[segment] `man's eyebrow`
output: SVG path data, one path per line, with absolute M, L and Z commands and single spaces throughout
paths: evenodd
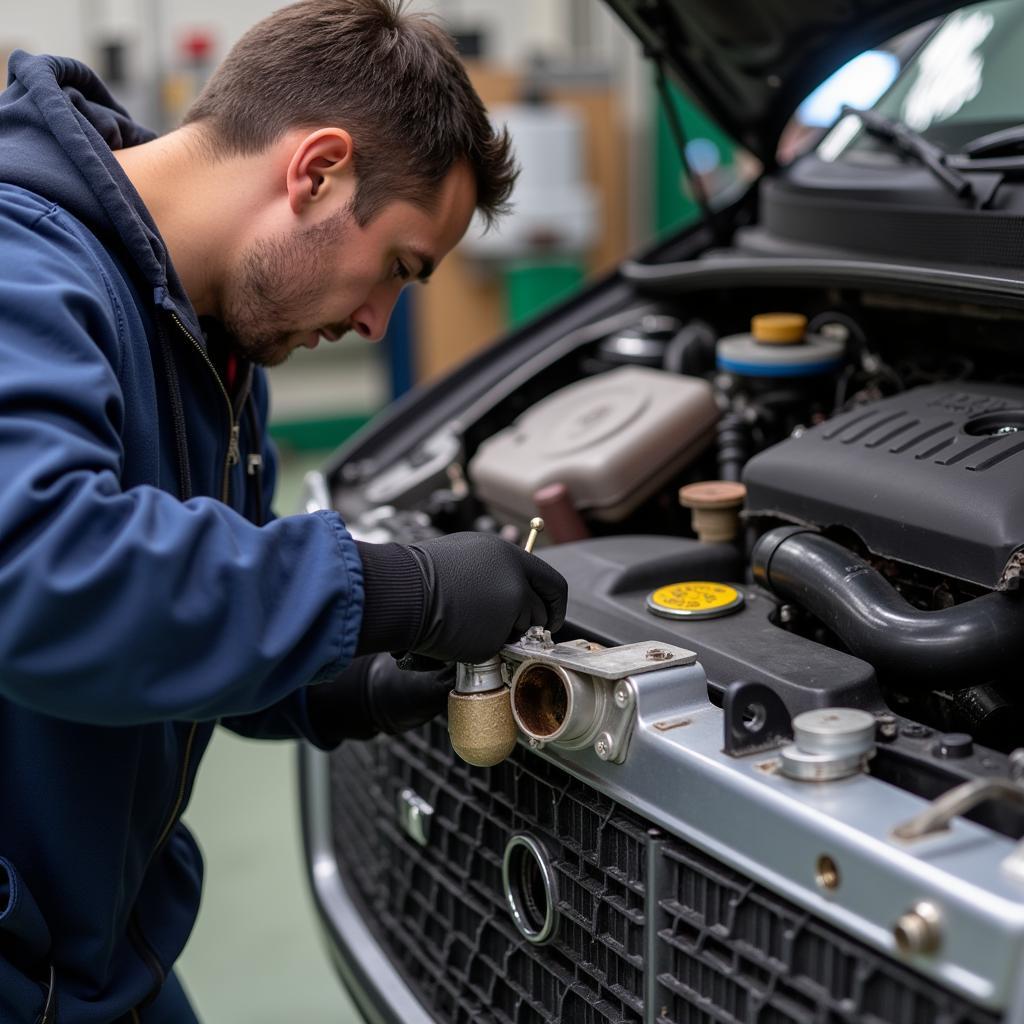
M 410 251 L 420 264 L 420 270 L 417 276 L 417 280 L 423 283 L 426 283 L 434 271 L 436 264 L 434 259 L 423 251 L 411 247 Z

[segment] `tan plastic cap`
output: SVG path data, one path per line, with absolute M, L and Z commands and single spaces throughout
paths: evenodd
M 792 344 L 802 342 L 807 326 L 807 319 L 804 315 L 796 313 L 779 313 L 756 314 L 751 321 L 751 332 L 756 342 L 763 344 Z
M 746 487 L 742 483 L 726 481 L 704 481 L 682 487 L 679 491 L 679 499 L 682 506 L 694 509 L 714 509 L 737 508 L 742 505 L 746 497 Z
M 705 481 L 685 486 L 679 490 L 679 501 L 683 506 L 692 509 L 691 523 L 700 541 L 713 543 L 733 541 L 738 533 L 739 511 L 746 497 L 746 488 L 742 483 L 727 481 Z

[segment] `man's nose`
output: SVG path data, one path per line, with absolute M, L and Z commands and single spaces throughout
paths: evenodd
M 379 293 L 371 296 L 352 316 L 353 327 L 361 336 L 372 342 L 379 342 L 384 336 L 399 293 L 390 291 L 387 295 Z

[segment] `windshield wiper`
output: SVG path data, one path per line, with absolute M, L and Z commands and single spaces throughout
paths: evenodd
M 1020 155 L 1024 150 L 1024 125 L 1018 125 L 982 135 L 970 141 L 962 147 L 961 154 L 974 159 L 990 157 L 1012 155 Z
M 957 170 L 946 163 L 950 155 L 939 146 L 929 142 L 922 136 L 902 123 L 869 110 L 863 110 L 844 105 L 841 112 L 845 116 L 855 116 L 860 120 L 867 133 L 874 137 L 891 143 L 901 152 L 916 159 L 959 198 L 973 197 L 974 191 L 971 181 Z
M 955 169 L 972 172 L 992 172 L 1017 178 L 1024 176 L 1024 125 L 1019 125 L 980 136 L 964 145 L 961 151 L 948 157 L 947 164 Z

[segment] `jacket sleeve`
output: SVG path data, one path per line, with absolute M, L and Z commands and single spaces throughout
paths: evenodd
M 341 740 L 325 738 L 316 728 L 316 724 L 310 716 L 308 699 L 309 687 L 303 687 L 267 709 L 251 714 L 221 718 L 220 725 L 241 736 L 264 740 L 286 740 L 305 739 L 322 750 L 333 750 Z
M 53 212 L 30 218 L 7 202 L 0 208 L 0 540 L 0 695 L 45 714 L 88 723 L 123 725 L 170 719 L 208 720 L 251 713 L 278 703 L 312 681 L 334 674 L 354 656 L 362 614 L 362 568 L 356 548 L 338 515 L 328 512 L 283 517 L 260 529 L 212 498 L 195 498 L 185 503 L 152 486 L 121 489 L 123 398 L 116 372 L 125 330 L 109 282 L 88 247 Z

